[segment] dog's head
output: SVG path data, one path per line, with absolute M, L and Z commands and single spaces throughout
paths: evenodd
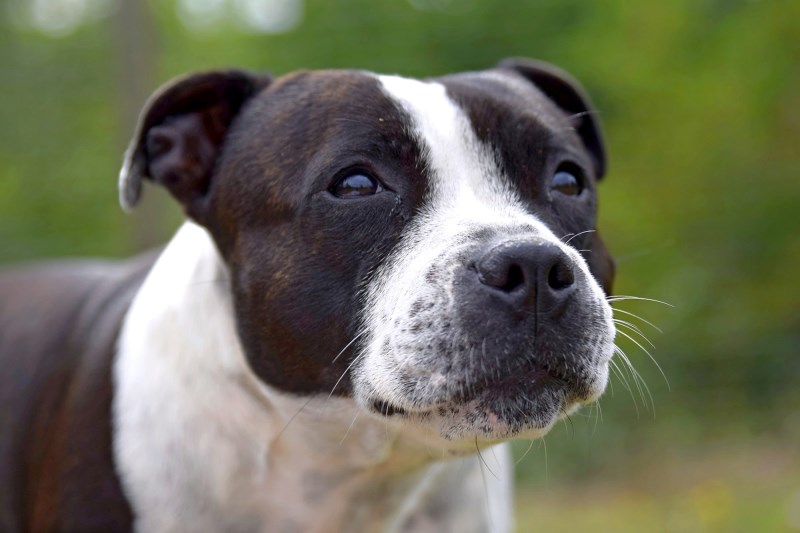
M 610 291 L 614 267 L 596 230 L 596 186 L 606 167 L 603 140 L 586 95 L 569 76 L 550 66 L 527 60 L 506 60 L 492 70 L 459 74 L 424 81 L 353 71 L 300 72 L 274 80 L 238 71 L 211 72 L 180 79 L 154 94 L 144 110 L 121 175 L 121 202 L 130 209 L 138 200 L 143 178 L 165 185 L 191 218 L 208 229 L 229 269 L 239 335 L 252 369 L 264 382 L 290 393 L 347 395 L 372 414 L 458 443 L 541 435 L 562 415 L 580 404 L 595 400 L 605 389 L 615 332 L 605 294 Z

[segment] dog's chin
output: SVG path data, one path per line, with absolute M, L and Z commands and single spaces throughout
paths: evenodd
M 576 383 L 553 377 L 544 372 L 533 375 L 495 381 L 454 394 L 445 399 L 439 399 L 427 405 L 416 401 L 411 408 L 403 407 L 412 403 L 401 401 L 393 402 L 374 398 L 370 403 L 370 410 L 378 416 L 389 419 L 398 424 L 406 431 L 442 440 L 442 448 L 448 448 L 448 443 L 453 445 L 454 450 L 462 448 L 474 451 L 476 444 L 481 446 L 512 439 L 534 439 L 544 436 L 558 420 L 576 411 L 580 406 L 597 400 L 604 391 L 607 380 L 607 369 L 601 368 L 590 382 Z

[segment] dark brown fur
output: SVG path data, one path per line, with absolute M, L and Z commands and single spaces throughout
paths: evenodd
M 130 529 L 131 513 L 114 470 L 111 447 L 111 363 L 118 331 L 124 314 L 157 255 L 153 253 L 128 262 L 116 263 L 83 261 L 56 265 L 36 266 L 4 273 L 0 278 L 0 340 L 0 488 L 0 531 L 46 531 L 115 532 Z

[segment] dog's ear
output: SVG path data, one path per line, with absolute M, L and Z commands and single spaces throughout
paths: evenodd
M 598 232 L 591 232 L 591 240 L 587 249 L 583 253 L 589 267 L 590 271 L 602 288 L 608 297 L 612 294 L 615 271 L 615 263 Z
M 188 215 L 197 220 L 202 219 L 211 177 L 230 125 L 245 102 L 269 84 L 269 78 L 237 70 L 228 70 L 192 74 L 169 82 L 154 93 L 144 106 L 131 143 L 127 149 L 119 181 L 120 202 L 125 210 L 130 210 L 139 202 L 143 179 L 149 179 L 166 187 L 181 204 Z
M 607 164 L 605 148 L 602 132 L 590 99 L 580 84 L 570 75 L 564 71 L 550 64 L 529 59 L 519 58 L 511 58 L 501 61 L 496 67 L 500 69 L 513 70 L 527 79 L 537 87 L 559 107 L 568 113 L 580 138 L 591 155 L 595 166 L 595 178 L 600 179 L 605 173 Z

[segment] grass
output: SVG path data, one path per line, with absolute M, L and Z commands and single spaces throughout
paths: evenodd
M 626 466 L 624 471 L 609 472 L 592 479 L 565 481 L 546 481 L 537 486 L 523 485 L 517 491 L 517 532 L 572 532 L 576 531 L 647 532 L 767 532 L 800 531 L 800 448 L 779 444 L 748 446 L 732 443 L 730 447 L 720 446 L 684 457 L 666 460 L 656 454 Z

